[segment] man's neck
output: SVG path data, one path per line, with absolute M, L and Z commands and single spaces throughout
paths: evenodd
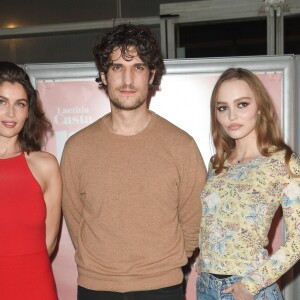
M 140 111 L 135 110 L 131 111 L 112 110 L 110 123 L 110 127 L 112 132 L 119 135 L 128 136 L 135 135 L 142 131 L 147 127 L 150 122 L 152 114 L 148 109 L 138 110 Z

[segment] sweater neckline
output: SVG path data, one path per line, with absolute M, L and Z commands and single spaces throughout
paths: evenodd
M 132 139 L 140 136 L 145 134 L 147 132 L 152 128 L 155 121 L 156 115 L 154 112 L 149 110 L 150 114 L 151 112 L 151 117 L 149 122 L 147 126 L 141 131 L 136 134 L 132 135 L 123 135 L 117 134 L 111 131 L 109 126 L 108 123 L 109 119 L 107 118 L 112 114 L 110 113 L 109 113 L 103 117 L 103 124 L 106 129 L 107 134 L 111 135 L 110 136 L 122 139 Z

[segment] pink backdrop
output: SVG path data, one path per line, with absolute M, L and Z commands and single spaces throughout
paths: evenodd
M 54 136 L 49 137 L 46 150 L 54 154 L 60 160 L 64 144 L 68 137 L 110 111 L 109 101 L 104 91 L 100 89 L 93 79 L 73 81 L 39 81 L 37 87 L 40 94 L 47 117 L 51 120 L 55 132 Z M 163 78 L 161 87 L 151 101 L 150 109 L 166 118 L 192 135 L 197 142 L 206 164 L 213 153 L 209 131 L 209 100 L 212 89 L 219 75 L 196 74 L 186 75 L 168 75 Z M 64 222 L 63 222 L 58 249 L 52 264 L 60 300 L 69 300 L 76 299 L 77 280 L 77 272 L 74 257 L 74 249 L 70 239 Z M 282 78 L 281 73 L 263 73 L 258 75 L 272 96 L 279 115 L 281 114 Z M 282 244 L 282 226 L 278 216 L 270 234 L 273 240 L 270 246 L 274 251 Z M 190 300 L 195 300 L 195 285 L 196 275 L 193 267 L 188 280 L 186 298 Z

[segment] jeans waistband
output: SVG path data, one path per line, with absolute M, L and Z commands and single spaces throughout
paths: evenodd
M 202 282 L 206 287 L 210 287 L 214 289 L 225 289 L 233 284 L 238 281 L 242 279 L 242 276 L 234 275 L 231 276 L 226 278 L 218 278 L 209 273 L 202 272 L 200 275 Z
M 223 275 L 219 274 L 209 273 L 211 275 L 219 279 L 222 279 L 227 278 L 232 276 L 234 275 Z

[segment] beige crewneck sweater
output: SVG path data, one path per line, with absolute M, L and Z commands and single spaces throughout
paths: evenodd
M 78 267 L 78 284 L 88 289 L 121 292 L 157 289 L 181 283 L 183 278 L 181 268 L 197 246 L 201 213 L 200 193 L 206 178 L 206 170 L 200 153 L 193 139 L 186 133 L 169 122 L 152 112 L 152 118 L 146 129 L 134 136 L 123 136 L 112 133 L 109 129 L 107 115 L 74 135 L 66 142 L 61 164 L 64 187 L 63 194 L 63 211 L 70 234 L 76 250 L 76 260 Z

